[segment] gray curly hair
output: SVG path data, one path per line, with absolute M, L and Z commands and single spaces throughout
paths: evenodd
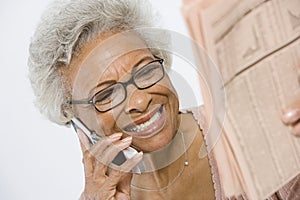
M 29 76 L 36 98 L 36 105 L 42 114 L 52 121 L 58 124 L 68 124 L 74 115 L 73 111 L 69 103 L 71 96 L 71 90 L 70 86 L 64 79 L 62 75 L 62 71 L 67 68 L 71 61 L 73 55 L 78 55 L 82 46 L 94 39 L 101 33 L 110 32 L 117 32 L 135 29 L 149 47 L 160 47 L 150 49 L 153 55 L 164 58 L 166 65 L 171 65 L 171 55 L 161 47 L 168 46 L 169 40 L 167 34 L 160 36 L 143 33 L 139 33 L 139 28 L 148 27 L 157 27 L 158 14 L 154 11 L 149 3 L 145 0 L 64 0 L 53 2 L 44 13 L 31 41 L 29 49 L 29 58 L 28 62 L 29 70 Z

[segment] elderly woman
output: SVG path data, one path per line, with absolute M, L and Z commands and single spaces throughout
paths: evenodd
M 211 172 L 210 166 L 214 163 L 211 155 L 200 159 L 198 154 L 203 141 L 201 126 L 201 111 L 193 112 L 185 112 L 179 111 L 178 97 L 167 74 L 171 61 L 171 55 L 163 48 L 169 43 L 166 35 L 159 31 L 149 31 L 144 27 L 155 27 L 157 14 L 153 12 L 148 2 L 139 0 L 75 0 L 60 2 L 52 5 L 44 15 L 31 42 L 29 63 L 30 69 L 30 77 L 34 91 L 37 97 L 37 105 L 41 112 L 54 122 L 63 125 L 73 124 L 79 137 L 83 153 L 83 160 L 85 172 L 85 187 L 80 199 L 222 199 L 219 182 L 216 169 Z M 289 117 L 300 118 L 289 114 L 285 119 L 286 123 L 294 124 Z M 130 150 L 134 152 L 130 156 L 120 153 Z M 124 157 L 121 162 L 114 159 L 120 155 Z M 132 173 L 138 168 L 138 173 Z

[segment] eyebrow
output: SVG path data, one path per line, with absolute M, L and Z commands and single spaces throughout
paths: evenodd
M 150 56 L 147 56 L 145 57 L 138 62 L 132 67 L 131 74 L 132 74 L 138 69 L 136 69 L 140 64 L 149 59 L 149 60 L 152 59 L 153 61 L 154 58 Z

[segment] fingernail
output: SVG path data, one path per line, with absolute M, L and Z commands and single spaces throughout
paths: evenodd
M 141 151 L 137 153 L 138 158 L 139 157 L 143 156 L 143 152 Z
M 297 112 L 296 110 L 292 110 L 288 112 L 285 114 L 286 117 L 289 118 L 295 115 Z
M 297 116 L 297 110 L 291 110 L 283 114 L 282 119 L 285 123 L 293 122 Z
M 137 153 L 134 157 L 135 160 L 141 160 L 143 156 L 143 152 L 141 151 Z
M 115 133 L 109 136 L 109 138 L 113 140 L 117 140 L 121 138 L 122 134 L 123 133 Z
M 132 141 L 132 136 L 128 136 L 128 137 L 122 139 L 123 144 L 124 143 L 128 143 Z

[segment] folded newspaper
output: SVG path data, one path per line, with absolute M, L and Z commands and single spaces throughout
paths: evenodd
M 223 131 L 213 152 L 215 156 L 220 174 L 222 189 L 226 197 L 237 197 L 243 190 L 250 200 L 265 199 L 300 173 L 300 138 L 293 137 L 288 128 L 282 122 L 280 118 L 282 110 L 300 94 L 299 76 L 300 62 L 300 0 L 214 0 L 210 1 L 196 0 L 184 0 L 184 5 L 182 10 L 192 37 L 203 45 L 211 59 L 216 65 L 222 77 L 226 96 L 225 109 L 225 121 L 219 123 L 224 125 Z M 203 89 L 204 103 L 210 108 L 208 98 L 208 92 Z M 208 71 L 210 66 L 199 57 L 199 64 Z M 215 81 L 207 79 L 208 85 L 213 85 Z M 208 115 L 211 110 L 207 109 Z

